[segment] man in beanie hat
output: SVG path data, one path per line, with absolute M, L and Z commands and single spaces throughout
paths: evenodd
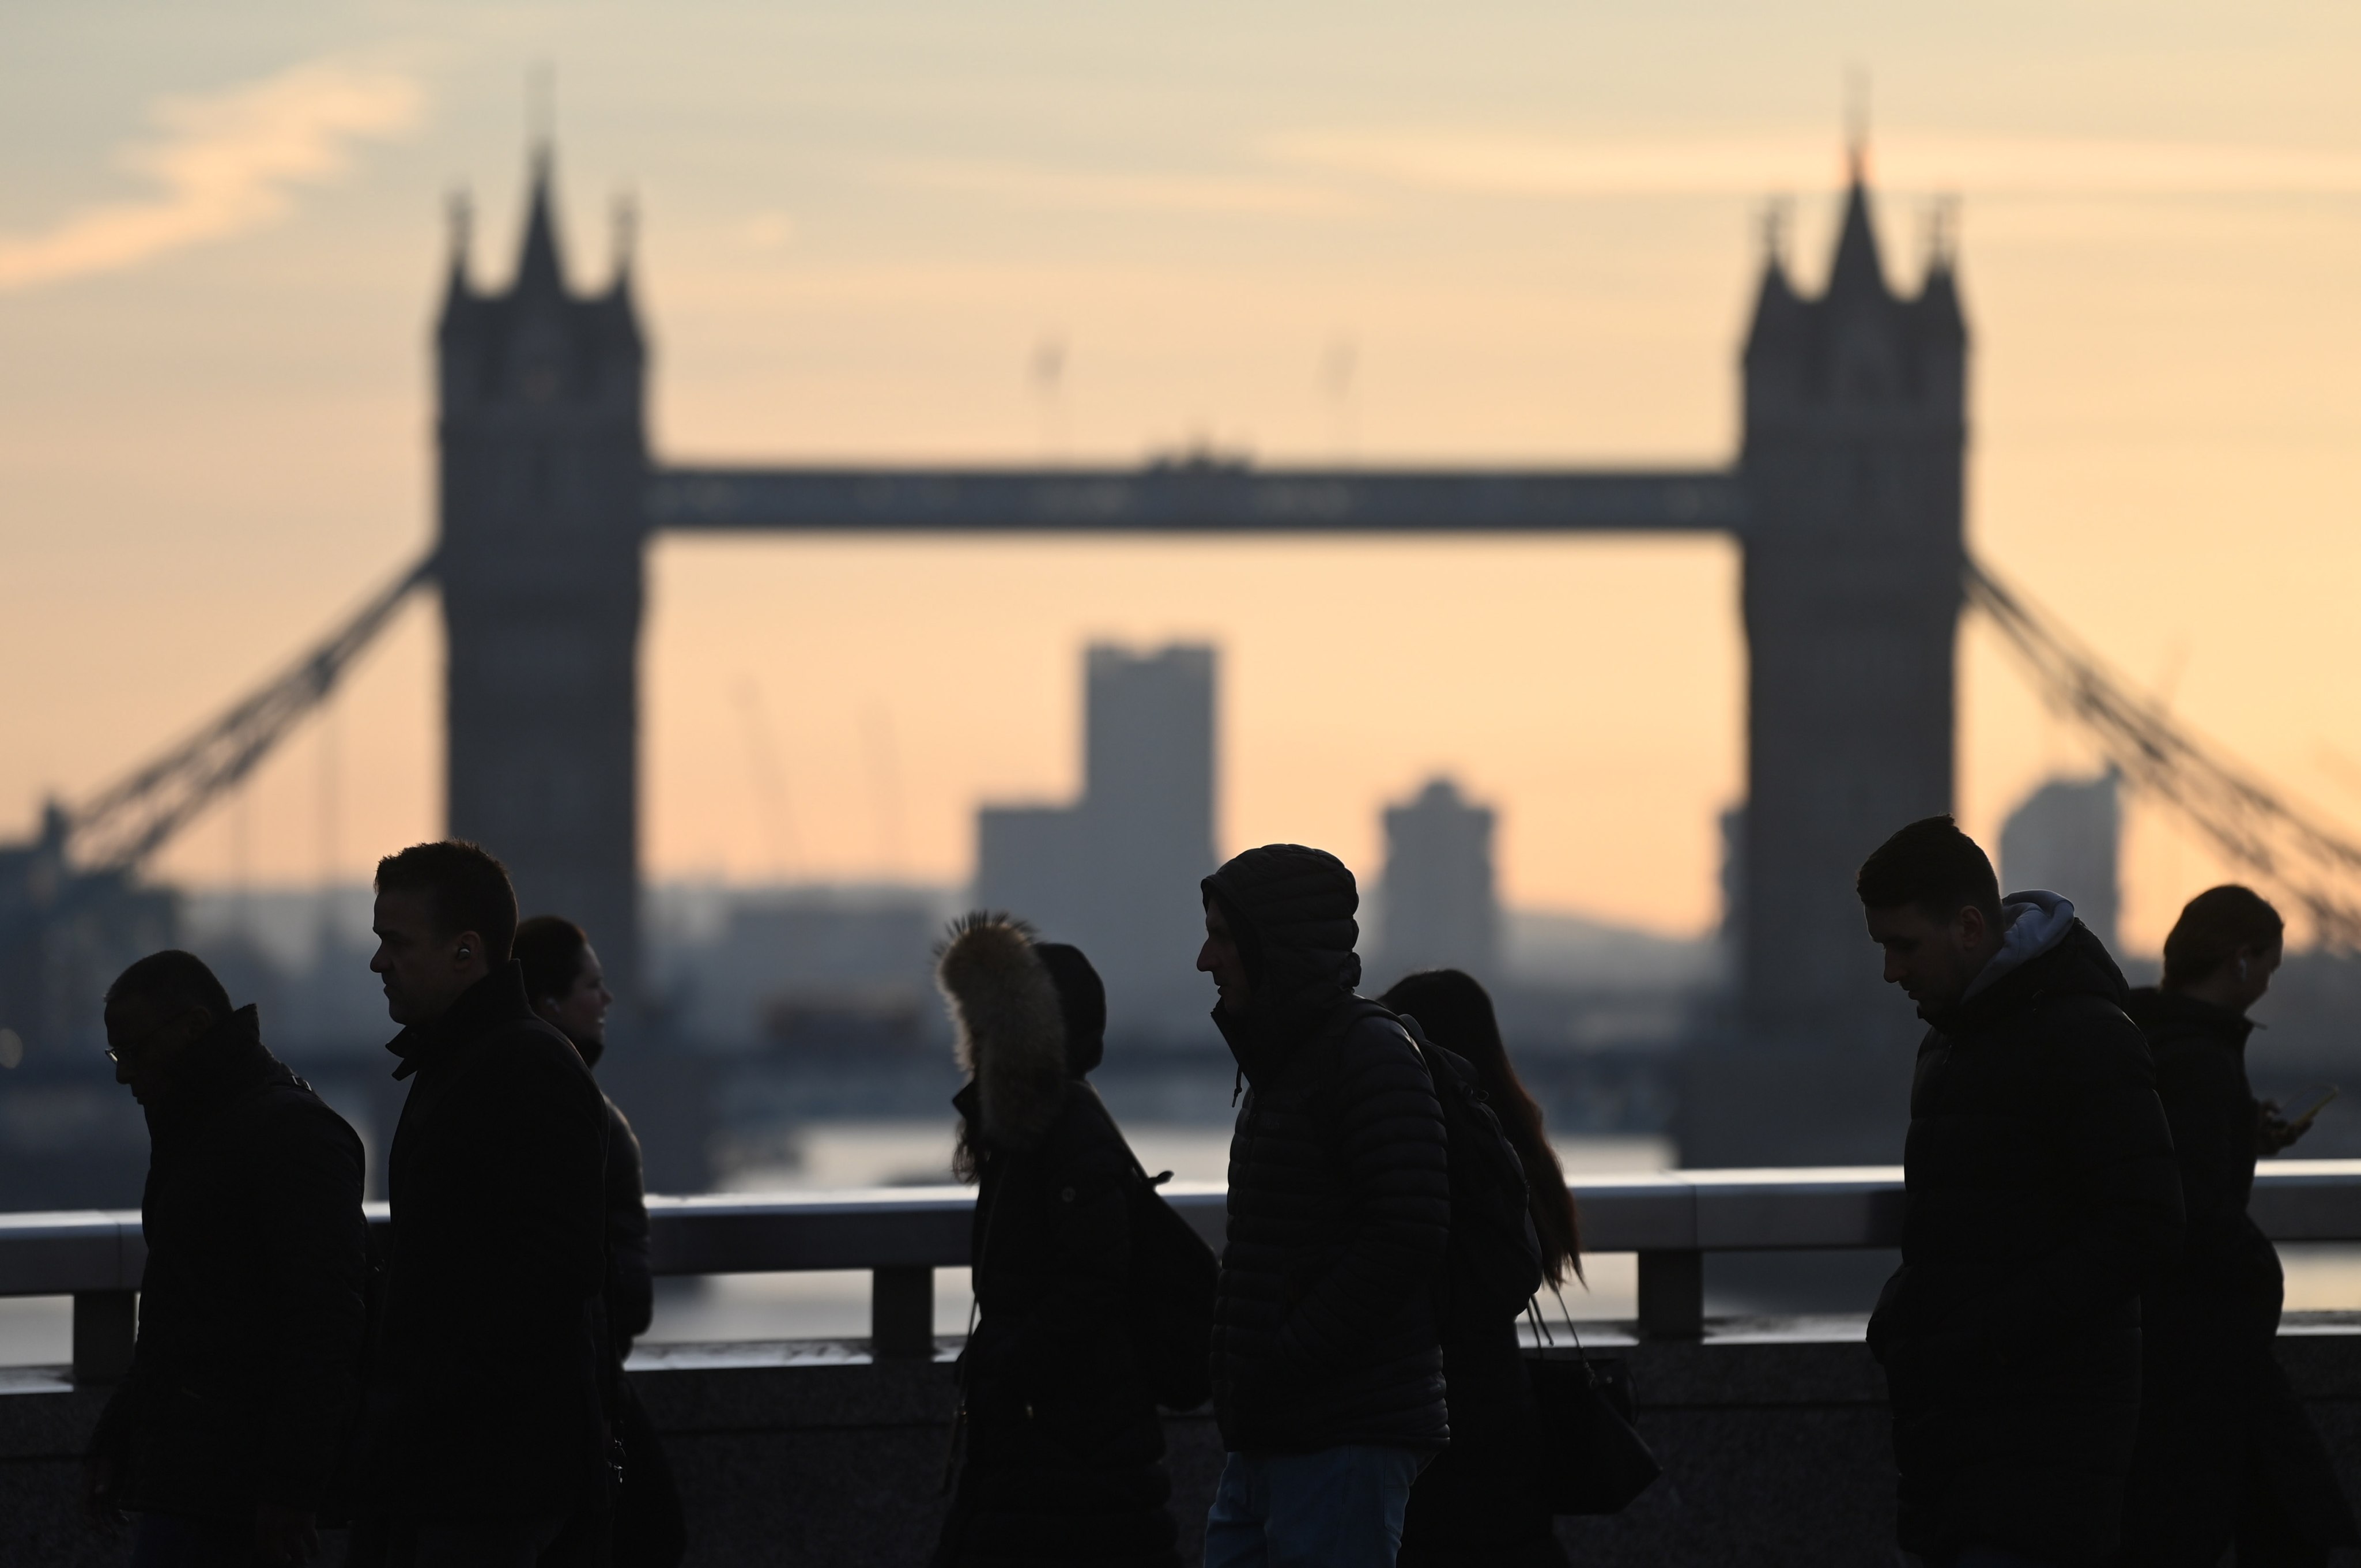
M 1228 1221 L 1213 1343 L 1216 1413 L 1228 1456 L 1207 1526 L 1206 1568 L 1242 1568 L 1271 1563 L 1360 1565 L 1394 1563 L 1409 1490 L 1422 1465 L 1448 1441 L 1440 1346 L 1431 1289 L 1449 1240 L 1450 1199 L 1444 1124 L 1430 1077 L 1406 1034 L 1383 1008 L 1358 997 L 1355 879 L 1334 856 L 1299 845 L 1269 845 L 1243 852 L 1202 883 L 1208 936 L 1197 962 L 1220 990 L 1213 1018 L 1232 1048 L 1245 1090 L 1229 1160 Z

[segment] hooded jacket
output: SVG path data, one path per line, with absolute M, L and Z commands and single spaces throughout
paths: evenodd
M 1179 1568 L 1161 1421 L 1137 1365 L 1127 1310 L 1134 1158 L 1108 1113 L 1082 1077 L 1099 1059 L 1105 1006 L 1095 971 L 1075 948 L 1032 942 L 1025 928 L 1003 918 L 971 918 L 941 954 L 937 976 L 953 1014 L 959 1058 L 972 1079 L 953 1101 L 962 1115 L 962 1146 L 980 1184 L 971 1245 L 979 1320 L 961 1356 L 961 1379 L 968 1428 L 967 1458 L 935 1561 L 972 1568 L 1019 1568 L 1066 1562 L 1124 1568 Z
M 1450 1209 L 1446 1135 L 1432 1080 L 1401 1027 L 1355 994 L 1357 894 L 1350 872 L 1333 856 L 1297 845 L 1248 850 L 1203 881 L 1204 894 L 1223 911 L 1247 968 L 1252 1001 L 1243 1020 L 1217 1006 L 1213 1014 L 1247 1084 L 1230 1152 L 1227 1234 L 1214 1317 L 1215 1409 L 1226 1448 L 1242 1453 L 1302 1453 L 1355 1443 L 1437 1449 L 1449 1440 L 1433 1294 L 1448 1237 Z
M 1913 1083 L 1902 1266 L 1888 1283 L 1870 1326 L 1871 1345 L 1888 1374 L 1901 1482 L 1900 1538 L 1905 1548 L 1938 1558 L 1970 1543 L 1997 1544 L 2054 1564 L 2097 1563 L 2115 1547 L 2139 1408 L 2141 1289 L 2177 1253 L 2183 1218 L 2173 1151 L 2144 1040 L 2123 1009 L 2128 991 L 2112 958 L 2059 896 L 2036 892 L 2007 900 L 2004 943 L 1956 1004 L 1928 1014 Z
M 141 1209 L 147 1251 L 134 1365 L 104 1409 L 92 1446 L 125 1467 L 121 1496 L 132 1509 L 250 1521 L 258 1504 L 319 1512 L 357 1412 L 366 1314 L 367 1232 L 362 1212 L 363 1151 L 352 1129 L 260 1042 L 257 1009 L 246 1006 L 193 1043 L 178 1068 L 173 1098 L 147 1113 L 153 1151 Z
M 588 1069 L 565 1036 L 533 1013 L 514 962 L 472 985 L 435 1023 L 409 1027 L 387 1047 L 402 1059 L 395 1077 L 414 1077 L 389 1154 L 390 1247 L 371 1382 L 371 1510 L 439 1521 L 494 1520 L 571 1511 L 602 1485 L 606 1458 L 600 1297 L 606 1282 L 605 1102 Z

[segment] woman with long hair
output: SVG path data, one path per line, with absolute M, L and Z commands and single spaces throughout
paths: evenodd
M 1400 1568 L 1558 1568 L 1567 1561 L 1554 1533 L 1554 1520 L 1535 1488 L 1539 1417 L 1512 1319 L 1501 1324 L 1448 1329 L 1444 1346 L 1451 1445 L 1424 1469 L 1411 1491 L 1398 1563 Z M 1580 1221 L 1559 1163 L 1544 1135 L 1543 1113 L 1509 1061 L 1489 994 L 1477 980 L 1457 970 L 1433 970 L 1408 975 L 1380 999 L 1394 1013 L 1414 1017 L 1428 1039 L 1474 1066 L 1489 1104 L 1523 1166 L 1546 1279 L 1553 1289 L 1581 1277 Z
M 979 1188 L 971 1246 L 978 1320 L 960 1361 L 965 1458 L 934 1561 L 939 1568 L 1029 1568 L 1063 1563 L 1113 1568 L 1179 1568 L 1161 1420 L 1138 1364 L 1126 1311 L 1134 1159 L 1115 1122 L 1085 1079 L 1102 1057 L 1106 1003 L 1100 978 L 1077 948 L 1033 941 L 1029 929 L 1006 916 L 974 915 L 960 923 L 939 958 L 937 977 L 952 1012 L 959 1058 L 970 1079 L 953 1101 L 961 1114 L 954 1169 Z
M 2180 1260 L 2144 1292 L 2142 1406 L 2120 1560 L 2128 1568 L 2212 1568 L 2235 1539 L 2239 1563 L 2325 1564 L 2332 1546 L 2361 1543 L 2324 1450 L 2292 1393 L 2273 1353 L 2284 1288 L 2277 1252 L 2246 1213 L 2257 1156 L 2279 1153 L 2308 1129 L 2308 1116 L 2292 1124 L 2250 1091 L 2244 1053 L 2254 1024 L 2247 1012 L 2265 993 L 2282 958 L 2283 921 L 2270 904 L 2241 885 L 2210 888 L 2189 903 L 2165 942 L 2162 985 L 2132 992 L 2127 1009 L 2147 1036 L 2181 1178 L 2188 1229 Z

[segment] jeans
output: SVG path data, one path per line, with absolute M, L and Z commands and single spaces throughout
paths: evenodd
M 138 1515 L 129 1568 L 252 1568 L 260 1562 L 257 1549 L 256 1531 L 252 1519 L 231 1521 L 150 1512 Z
M 1400 1542 L 1403 1518 L 1412 1484 L 1431 1454 L 1423 1451 L 1383 1446 L 1345 1446 L 1299 1454 L 1228 1453 L 1208 1519 L 1203 1568 L 1393 1568 Z
M 1905 1561 L 1914 1568 L 2048 1568 L 2047 1564 L 2004 1547 L 1984 1544 L 1971 1544 L 1962 1548 L 1958 1554 L 1939 1563 L 1915 1556 L 1905 1556 Z
M 570 1521 L 570 1515 L 563 1514 L 478 1521 L 423 1521 L 387 1524 L 355 1530 L 350 1563 L 371 1568 L 535 1568 L 544 1552 L 559 1539 Z

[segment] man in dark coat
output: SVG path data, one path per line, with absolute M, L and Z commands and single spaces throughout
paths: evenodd
M 616 1498 L 612 1546 L 613 1568 L 672 1568 L 686 1552 L 685 1524 L 675 1480 L 659 1436 L 623 1369 L 633 1341 L 647 1331 L 653 1320 L 653 1282 L 642 1148 L 623 1111 L 602 1091 L 607 1120 L 606 1201 L 607 1277 L 602 1297 L 603 1328 L 609 1357 L 608 1402 L 625 1449 L 622 1483 Z M 604 983 L 602 967 L 582 927 L 562 917 L 544 915 L 526 919 L 519 926 L 514 952 L 534 1012 L 564 1035 L 594 1072 L 606 1052 L 605 1029 L 614 998 Z
M 1230 1045 L 1246 1091 L 1230 1152 L 1227 1237 L 1214 1315 L 1215 1409 L 1228 1456 L 1209 1520 L 1206 1565 L 1392 1563 L 1411 1486 L 1423 1463 L 1449 1441 L 1433 1290 L 1448 1241 L 1450 1202 L 1445 1129 L 1433 1083 L 1408 1036 L 1383 1009 L 1355 995 L 1357 894 L 1351 872 L 1331 854 L 1291 844 L 1248 850 L 1202 882 L 1208 937 L 1197 963 L 1220 988 L 1213 1020 Z
M 2165 943 L 2163 986 L 2133 991 L 2127 1011 L 2147 1036 L 2179 1164 L 2188 1223 L 2185 1255 L 2152 1284 L 2144 1299 L 2144 1403 L 2125 1522 L 2124 1568 L 2213 1568 L 2235 1541 L 2240 1564 L 2325 1564 L 2333 1547 L 2361 1543 L 2331 1461 L 2274 1353 L 2285 1287 L 2277 1251 L 2247 1212 L 2258 1152 L 2277 1153 L 2301 1137 L 2309 1122 L 2288 1123 L 2250 1091 L 2245 1051 L 2255 1024 L 2246 1011 L 2264 995 L 2283 954 L 2279 914 L 2246 887 L 2213 888 L 2191 901 Z
M 390 1016 L 406 1026 L 390 1047 L 412 1083 L 388 1162 L 391 1246 L 370 1387 L 372 1521 L 395 1563 L 533 1565 L 553 1543 L 588 1541 L 602 1531 L 607 1455 L 599 1299 L 605 1281 L 605 1104 L 587 1067 L 565 1036 L 534 1014 L 511 953 L 517 906 L 503 867 L 473 844 L 417 845 L 379 863 L 372 969 L 383 977 Z
M 169 949 L 133 963 L 107 992 L 104 1018 L 116 1076 L 146 1110 L 152 1156 L 141 1209 L 147 1254 L 134 1364 L 100 1420 L 85 1475 L 94 1515 L 126 1508 L 142 1515 L 136 1557 L 142 1564 L 300 1563 L 318 1552 L 317 1518 L 356 1413 L 366 1314 L 367 1231 L 361 1210 L 365 1157 L 355 1132 L 261 1044 L 256 1007 L 233 1010 L 219 980 L 192 954 Z
M 1944 816 L 1900 830 L 1862 866 L 1858 883 L 1871 937 L 1883 948 L 1885 979 L 1903 987 L 1929 1026 L 1918 1052 L 1905 1156 L 1907 1192 L 1901 1266 L 1885 1288 L 1870 1327 L 1870 1345 L 1888 1374 L 1900 1487 L 1901 1545 L 1934 1564 L 2097 1564 L 2114 1550 L 2139 1411 L 2141 1289 L 2179 1248 L 2182 1209 L 2171 1144 L 2141 1034 L 2122 1011 L 2128 989 L 2104 948 L 2056 894 L 2028 892 L 2002 902 L 1988 858 Z

